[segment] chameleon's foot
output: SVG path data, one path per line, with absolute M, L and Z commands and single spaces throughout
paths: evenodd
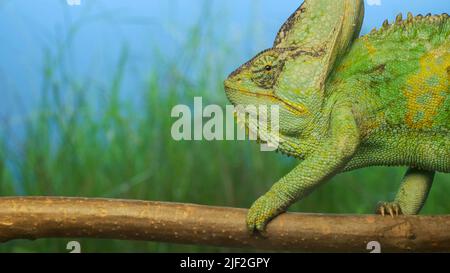
M 250 233 L 257 232 L 264 235 L 266 224 L 267 226 L 268 222 L 281 213 L 285 211 L 280 205 L 280 201 L 276 198 L 268 194 L 262 196 L 256 201 L 254 203 L 251 207 L 247 215 L 247 227 Z
M 376 213 L 381 215 L 384 216 L 387 214 L 388 214 L 392 217 L 397 216 L 402 214 L 402 212 L 400 206 L 397 202 L 393 201 L 395 202 L 379 202 L 376 209 Z

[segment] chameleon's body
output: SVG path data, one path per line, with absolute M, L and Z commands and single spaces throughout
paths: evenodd
M 402 20 L 398 16 L 396 22 L 355 41 L 350 51 L 339 65 L 329 81 L 329 94 L 337 93 L 336 97 L 344 95 L 352 98 L 354 111 L 358 112 L 358 124 L 363 140 L 354 156 L 348 164 L 347 169 L 359 168 L 374 165 L 395 165 L 412 166 L 427 170 L 450 172 L 450 91 L 449 87 L 450 73 L 450 21 L 447 16 L 414 18 L 410 14 L 410 19 Z
M 227 95 L 233 104 L 280 105 L 280 151 L 303 160 L 298 166 L 274 185 L 271 190 L 255 202 L 250 210 L 247 221 L 249 229 L 262 231 L 268 221 L 336 174 L 344 171 L 376 165 L 410 167 L 394 202 L 379 203 L 378 213 L 402 214 L 415 214 L 419 212 L 425 201 L 432 183 L 435 171 L 450 173 L 450 22 L 448 14 L 421 17 L 410 14 L 404 20 L 399 15 L 393 24 L 384 23 L 382 28 L 358 39 L 364 13 L 363 0 L 306 0 L 281 29 L 272 48 L 261 53 L 231 74 L 225 82 Z

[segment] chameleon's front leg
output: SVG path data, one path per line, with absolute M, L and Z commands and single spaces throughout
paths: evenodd
M 406 173 L 395 199 L 393 202 L 380 202 L 377 207 L 377 213 L 384 215 L 389 214 L 392 216 L 401 214 L 408 215 L 414 215 L 419 213 L 427 198 L 434 178 L 435 172 L 433 171 L 426 171 L 415 168 L 410 168 Z
M 269 221 L 284 211 L 294 202 L 304 197 L 322 183 L 340 171 L 345 166 L 355 153 L 360 141 L 359 132 L 351 107 L 347 106 L 335 107 L 331 118 L 329 132 L 315 152 L 274 185 L 268 192 L 257 200 L 251 207 L 247 217 L 247 226 L 250 232 L 258 231 L 262 232 Z

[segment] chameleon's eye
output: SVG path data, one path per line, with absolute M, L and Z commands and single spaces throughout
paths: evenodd
M 276 56 L 268 54 L 258 57 L 260 58 L 256 59 L 252 65 L 252 81 L 256 83 L 259 86 L 263 88 L 269 89 L 273 87 L 275 83 L 279 73 L 281 69 L 281 65 Z

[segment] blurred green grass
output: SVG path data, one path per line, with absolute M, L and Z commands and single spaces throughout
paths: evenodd
M 171 127 L 174 120 L 170 115 L 172 107 L 178 104 L 192 104 L 193 96 L 202 96 L 204 104 L 218 104 L 224 106 L 227 102 L 223 92 L 222 81 L 226 76 L 226 59 L 236 59 L 239 54 L 228 45 L 209 40 L 212 24 L 205 24 L 200 21 L 190 32 L 183 46 L 183 58 L 166 59 L 155 50 L 157 69 L 150 71 L 142 82 L 142 88 L 131 92 L 134 99 L 138 98 L 138 104 L 122 97 L 123 81 L 129 61 L 127 46 L 124 47 L 113 74 L 106 79 L 109 84 L 101 86 L 94 85 L 88 78 L 82 80 L 71 78 L 64 64 L 69 53 L 64 51 L 68 44 L 63 43 L 51 50 L 47 50 L 45 65 L 42 72 L 43 83 L 38 110 L 24 122 L 24 136 L 18 138 L 5 121 L 0 129 L 0 192 L 1 196 L 18 195 L 52 195 L 119 198 L 182 202 L 247 208 L 275 182 L 292 168 L 298 161 L 275 153 L 260 152 L 257 143 L 241 142 L 207 142 L 203 141 L 175 142 L 170 135 Z M 291 211 L 331 213 L 372 213 L 376 203 L 393 197 L 406 168 L 370 168 L 340 175 L 291 208 Z M 83 252 L 211 252 L 236 251 L 223 248 L 112 240 L 80 239 Z M 69 239 L 40 239 L 35 241 L 18 240 L 0 244 L 0 252 L 68 252 L 65 248 Z M 423 214 L 442 214 L 450 211 L 446 196 L 450 190 L 449 175 L 438 174 Z M 193 70 L 195 75 L 194 79 L 189 75 Z

